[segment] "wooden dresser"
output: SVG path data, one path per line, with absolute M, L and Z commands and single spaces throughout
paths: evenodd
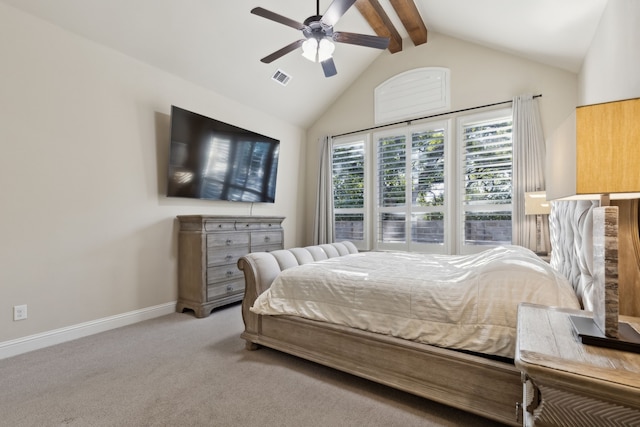
M 584 345 L 574 333 L 569 315 L 590 316 L 588 312 L 566 309 L 558 309 L 525 303 L 519 306 L 516 356 L 515 364 L 523 372 L 523 392 L 524 426 L 573 426 L 577 427 L 630 426 L 640 426 L 640 354 L 592 346 Z M 636 329 L 640 329 L 640 318 L 621 316 L 621 320 L 628 322 Z
M 182 312 L 186 309 L 193 310 L 196 316 L 200 318 L 208 316 L 214 308 L 241 300 L 244 294 L 244 275 L 237 267 L 237 262 L 240 257 L 251 252 L 265 252 L 283 248 L 283 217 L 245 216 L 216 216 L 191 215 L 178 217 L 180 225 L 178 244 L 178 296 L 177 311 Z

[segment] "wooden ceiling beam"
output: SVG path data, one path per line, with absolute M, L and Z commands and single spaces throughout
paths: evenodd
M 402 39 L 390 19 L 377 0 L 357 0 L 355 4 L 358 10 L 369 24 L 377 35 L 381 37 L 389 37 L 390 41 L 388 49 L 392 53 L 396 53 L 402 51 Z
M 413 42 L 416 46 L 427 42 L 427 29 L 414 1 L 415 0 L 390 0 L 390 2 L 404 26 Z

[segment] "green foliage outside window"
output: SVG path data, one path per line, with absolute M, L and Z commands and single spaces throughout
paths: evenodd
M 364 205 L 364 174 L 365 166 L 363 150 L 353 145 L 345 145 L 334 148 L 333 157 L 333 181 L 334 203 L 334 208 L 362 208 Z

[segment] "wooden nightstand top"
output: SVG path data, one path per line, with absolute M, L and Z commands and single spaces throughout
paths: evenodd
M 589 317 L 591 313 L 577 310 L 553 308 L 524 303 L 519 306 L 517 344 L 515 365 L 535 381 L 550 383 L 579 392 L 585 392 L 596 397 L 625 404 L 640 409 L 640 354 L 592 346 L 584 345 L 574 332 L 569 315 Z M 640 330 L 640 318 L 621 316 L 621 320 L 630 323 L 636 330 Z

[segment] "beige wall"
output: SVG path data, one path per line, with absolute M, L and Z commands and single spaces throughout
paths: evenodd
M 299 186 L 304 130 L 254 110 L 48 24 L 0 3 L 0 160 L 0 344 L 7 341 L 175 301 L 177 297 L 176 214 L 282 215 L 288 218 L 284 221 L 286 246 L 300 244 L 302 199 Z M 280 139 L 281 154 L 276 203 L 271 205 L 232 203 L 165 198 L 164 193 L 169 137 L 169 112 L 172 104 Z M 13 305 L 28 304 L 28 320 L 13 322 Z
M 595 36 L 591 44 L 579 76 L 580 92 L 579 105 L 584 105 L 640 97 L 640 31 L 640 2 L 636 0 L 610 0 L 605 9 Z
M 640 97 L 640 57 L 638 53 L 640 46 L 640 27 L 637 22 L 640 15 L 640 3 L 636 0 L 610 0 L 607 4 L 587 53 L 578 77 L 579 85 L 579 98 L 576 106 Z M 547 186 L 548 194 L 557 197 L 575 194 L 576 184 L 574 175 L 570 180 L 566 180 L 567 170 L 574 171 L 576 167 L 575 148 L 575 110 L 573 115 L 567 114 L 567 119 L 552 140 L 548 141 L 547 178 L 554 176 L 558 179 L 564 178 L 564 182 L 559 180 L 552 186 Z
M 451 69 L 451 111 L 512 99 L 516 95 L 527 93 L 544 94 L 539 103 L 544 131 L 547 137 L 570 112 L 575 107 L 578 97 L 578 86 L 576 74 L 533 62 L 511 55 L 431 32 L 427 44 L 415 47 L 409 41 L 405 41 L 405 48 L 402 53 L 393 54 L 385 53 L 360 77 L 308 131 L 307 184 L 305 242 L 310 245 L 312 238 L 312 214 L 315 204 L 315 192 L 318 158 L 317 140 L 324 134 L 338 134 L 374 126 L 373 95 L 375 87 L 391 77 L 405 71 L 420 67 L 445 67 Z

